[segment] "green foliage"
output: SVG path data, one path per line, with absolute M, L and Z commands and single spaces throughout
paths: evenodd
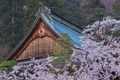
M 64 18 L 71 21 L 72 22 L 77 25 L 80 25 L 80 14 L 79 16 L 80 12 L 80 7 L 79 2 L 78 2 L 74 0 L 50 0 L 46 1 L 40 0 L 45 6 L 49 7 L 52 11 L 53 12 L 57 14 L 58 15 L 59 15 Z
M 69 33 L 61 33 L 61 37 L 56 40 L 57 43 L 55 47 L 54 48 L 54 53 L 55 57 L 58 57 L 58 59 L 56 59 L 53 61 L 53 65 L 57 68 L 58 68 L 62 69 L 64 66 L 67 60 L 69 60 L 70 56 L 73 51 L 72 50 L 73 44 L 71 43 L 71 39 L 68 34 Z
M 54 66 L 54 67 L 62 69 L 62 67 L 63 69 L 65 65 L 67 60 L 69 60 L 69 59 L 71 55 L 69 54 L 60 54 L 55 56 L 59 57 L 52 62 L 52 63 Z
M 120 0 L 116 0 L 115 4 L 113 6 L 113 11 L 112 15 L 117 19 L 120 19 Z
M 55 47 L 54 48 L 54 55 L 64 54 L 68 53 L 72 53 L 72 49 L 73 45 L 71 42 L 71 38 L 69 37 L 68 33 L 61 33 L 61 37 L 56 40 L 57 43 Z
M 51 69 L 51 72 L 56 74 L 60 74 L 64 72 L 65 71 L 61 71 L 62 68 L 63 70 L 63 68 L 69 72 L 69 75 L 74 75 L 72 74 L 76 71 L 73 69 L 72 70 L 72 66 L 76 63 L 72 63 L 72 64 L 68 66 L 64 66 L 68 63 L 65 61 L 69 61 L 70 59 L 71 54 L 60 54 L 62 55 L 59 54 L 58 58 L 53 61 L 52 63 L 54 67 L 60 69 L 60 71 L 56 72 L 55 70 Z
M 0 63 L 0 67 L 11 67 L 17 65 L 17 62 L 13 61 L 7 61 L 3 62 L 1 65 Z
M 13 61 L 6 61 L 1 64 L 0 65 L 0 70 L 4 71 L 8 71 L 7 72 L 11 70 L 9 69 L 13 66 L 17 65 L 17 62 Z
M 117 31 L 113 33 L 114 36 L 119 37 L 120 35 L 120 30 Z
M 21 38 L 21 37 L 16 35 L 21 34 L 22 36 L 22 28 L 23 24 L 22 23 L 24 14 L 23 13 L 22 5 L 23 5 L 22 3 L 24 0 L 17 1 L 13 0 L 3 0 L 5 1 L 0 1 L 2 4 L 1 3 L 1 7 L 0 9 L 4 11 L 1 11 L 4 13 L 0 13 L 0 15 L 3 15 L 1 16 L 0 16 L 0 20 L 2 20 L 2 25 L 0 30 L 1 34 L 1 38 L 0 36 L 2 42 L 4 42 L 0 44 L 0 45 L 4 46 L 4 45 L 8 46 L 9 45 L 15 45 L 13 46 L 9 46 L 13 48 L 17 45 L 15 44 L 19 44 L 17 42 L 19 42 Z M 12 37 L 14 36 L 17 36 L 17 41 L 16 38 L 14 42 L 16 43 L 14 43 L 10 44 L 12 43 L 10 42 L 14 40 Z
M 89 4 L 84 5 L 81 13 L 82 21 L 81 21 L 84 27 L 88 25 L 88 24 L 92 24 L 94 22 L 98 20 L 101 20 L 104 16 L 105 18 L 106 11 L 105 13 L 105 8 L 104 4 L 99 1 L 101 0 L 92 0 L 87 3 Z

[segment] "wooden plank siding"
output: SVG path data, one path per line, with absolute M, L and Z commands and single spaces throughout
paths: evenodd
M 47 36 L 42 38 L 37 38 L 32 41 L 21 54 L 16 60 L 20 60 L 27 59 L 33 57 L 45 57 L 49 55 L 52 55 L 54 46 L 55 44 L 55 40 L 52 38 Z
M 58 35 L 57 35 L 50 29 L 49 28 L 43 21 L 39 20 L 39 22 L 37 24 L 29 34 L 26 39 L 20 47 L 16 50 L 12 56 L 7 59 L 9 60 L 18 61 L 23 60 L 21 61 L 26 60 L 27 60 L 31 58 L 31 57 L 35 57 L 44 58 L 48 56 L 48 55 L 52 55 L 53 53 L 53 49 L 56 43 L 56 39 L 58 38 Z

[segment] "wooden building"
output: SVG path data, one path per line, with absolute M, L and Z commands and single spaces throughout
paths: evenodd
M 30 31 L 28 33 L 15 48 L 6 59 L 7 60 L 20 61 L 24 61 L 30 59 L 30 57 L 40 58 L 44 58 L 48 56 L 48 55 L 52 55 L 53 53 L 53 49 L 56 43 L 56 39 L 60 37 L 60 33 L 69 33 L 70 38 L 71 37 L 73 44 L 79 44 L 78 41 L 79 43 L 79 38 L 77 37 L 79 37 L 82 30 L 83 29 L 79 27 L 74 24 L 69 21 L 68 21 L 65 19 L 51 12 L 47 7 L 43 6 L 41 7 L 40 7 L 38 11 L 37 10 L 35 17 L 36 15 L 36 18 L 33 25 L 31 27 Z

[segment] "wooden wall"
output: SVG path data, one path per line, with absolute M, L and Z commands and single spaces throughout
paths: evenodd
M 47 56 L 52 54 L 53 53 L 53 49 L 55 44 L 55 40 L 51 37 L 46 36 L 41 38 L 39 37 L 35 38 L 34 40 L 30 42 L 30 44 L 25 48 L 21 54 L 21 56 L 20 54 L 16 60 L 20 60 L 27 59 L 31 57 L 42 57 L 40 58 L 44 57 L 48 57 Z
M 56 44 L 56 39 L 60 36 L 58 35 L 51 29 L 49 25 L 46 25 L 40 18 L 36 23 L 31 29 L 29 33 L 27 35 L 23 40 L 23 41 L 20 42 L 17 48 L 15 48 L 11 54 L 13 54 L 6 60 L 18 61 L 22 61 L 29 60 L 29 59 L 34 57 L 37 58 L 44 58 L 48 56 L 48 55 L 52 55 L 53 53 L 53 49 Z

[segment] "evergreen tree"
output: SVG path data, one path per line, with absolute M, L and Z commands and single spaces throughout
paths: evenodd
M 23 24 L 24 22 L 23 29 L 23 34 L 25 35 L 29 30 L 32 24 L 35 19 L 35 14 L 37 10 L 39 7 L 39 0 L 33 0 L 35 1 L 31 0 L 25 0 L 25 4 L 23 5 L 27 8 L 25 9 L 24 10 L 24 20 Z
M 101 0 L 93 0 L 89 1 L 86 5 L 84 5 L 81 13 L 82 21 L 81 20 L 83 27 L 87 26 L 87 25 L 92 23 L 96 21 L 97 20 L 101 20 L 105 15 L 105 8 L 104 4 L 99 1 Z
M 78 2 L 74 0 L 50 0 L 46 1 L 40 1 L 44 3 L 43 4 L 51 9 L 52 11 L 53 12 L 60 16 L 61 16 L 66 19 L 71 21 L 71 22 L 75 24 L 80 25 L 80 14 L 79 16 L 80 12 L 80 7 L 79 2 Z
M 64 61 L 67 61 L 70 57 L 71 53 L 72 55 L 73 49 L 72 51 L 73 44 L 71 43 L 71 39 L 68 34 L 69 33 L 61 33 L 61 37 L 56 40 L 56 43 L 57 41 L 55 48 L 54 46 L 54 51 L 53 55 L 56 57 L 59 57 L 53 61 L 53 65 L 55 65 L 55 67 L 60 68 L 62 69 L 64 66 L 66 62 Z
M 0 47 L 4 48 L 9 46 L 9 52 L 6 54 L 4 54 L 0 55 L 4 57 L 7 56 L 10 51 L 15 47 L 22 38 L 23 34 L 22 36 L 22 29 L 23 23 L 22 25 L 23 17 L 24 15 L 22 6 L 24 2 L 21 2 L 25 0 L 19 0 L 21 1 L 15 0 L 0 0 L 0 5 L 1 3 L 0 10 L 1 10 L 0 13 L 1 17 L 0 15 L 0 24 L 1 22 L 0 29 Z M 1 59 L 2 61 L 2 58 Z
M 0 65 L 0 70 L 3 71 L 10 72 L 11 71 L 13 66 L 17 65 L 17 62 L 13 61 L 6 61 L 1 64 Z
M 56 40 L 57 43 L 55 47 L 54 48 L 54 55 L 65 54 L 72 53 L 72 49 L 73 45 L 71 42 L 71 38 L 69 37 L 68 33 L 61 33 L 61 37 Z
M 113 15 L 116 19 L 120 19 L 120 0 L 116 0 L 115 4 L 113 6 Z

